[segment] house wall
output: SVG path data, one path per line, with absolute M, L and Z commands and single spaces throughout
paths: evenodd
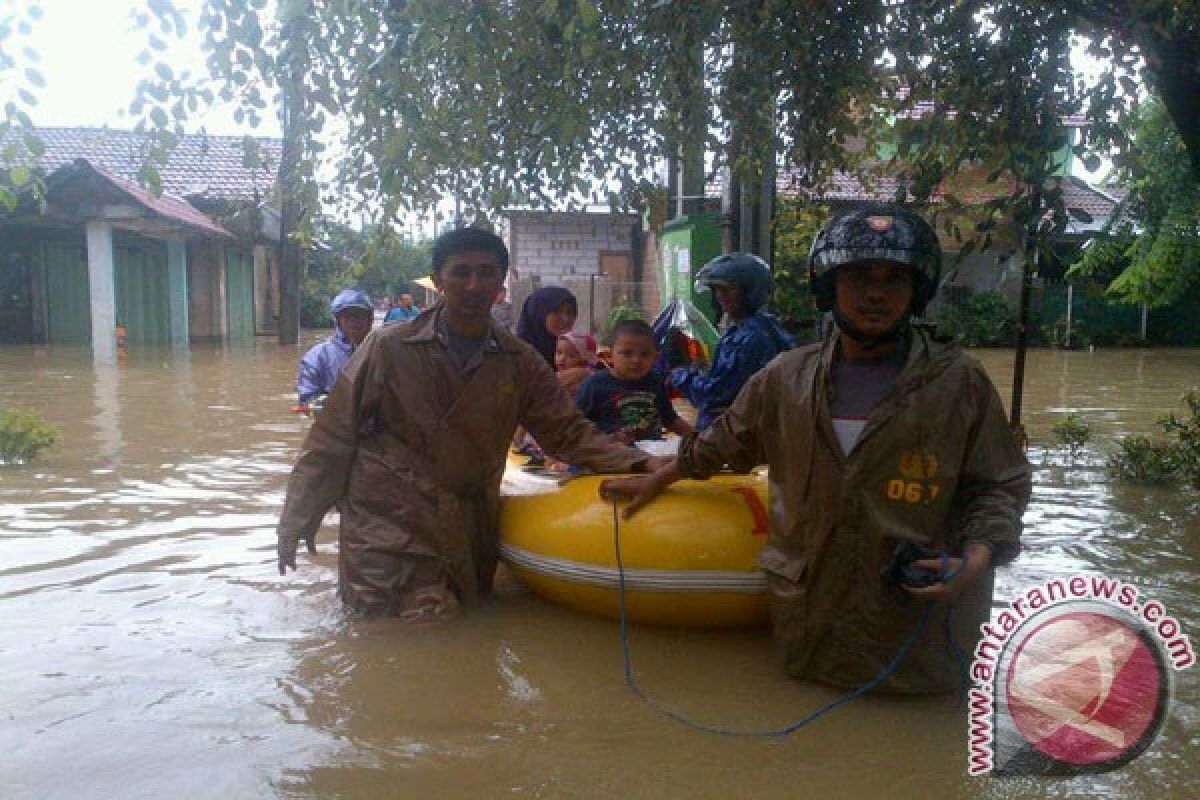
M 160 346 L 170 344 L 170 308 L 167 263 L 167 250 L 165 242 L 127 233 L 114 234 L 113 251 L 116 309 L 116 324 L 125 328 L 128 345 Z
M 278 315 L 279 303 L 277 255 L 278 251 L 274 244 L 256 244 L 253 249 L 254 279 L 254 305 L 255 333 L 259 335 L 275 335 L 278 331 Z
M 631 215 L 595 214 L 546 212 L 542 213 L 517 213 L 509 216 L 507 238 L 515 278 L 537 278 L 544 285 L 555 285 L 572 276 L 584 277 L 601 274 L 602 256 L 625 256 L 632 260 L 632 232 L 637 218 Z
M 225 247 L 226 314 L 228 321 L 228 333 L 230 341 L 244 342 L 252 340 L 255 334 L 255 310 L 254 265 L 251 249 L 241 245 Z
M 224 304 L 224 276 L 220 256 L 220 247 L 214 240 L 194 240 L 188 243 L 188 284 L 189 336 L 192 341 L 219 341 L 225 335 Z

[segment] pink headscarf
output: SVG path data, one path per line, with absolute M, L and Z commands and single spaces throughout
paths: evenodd
M 570 332 L 561 335 L 559 338 L 565 340 L 572 345 L 584 360 L 588 367 L 594 367 L 597 360 L 597 343 L 594 337 L 589 334 L 574 332 Z

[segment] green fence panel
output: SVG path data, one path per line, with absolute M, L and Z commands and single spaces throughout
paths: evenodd
M 47 238 L 39 241 L 37 249 L 40 272 L 40 285 L 45 294 L 46 322 L 46 341 L 50 344 L 76 345 L 89 344 L 91 339 L 90 293 L 84 242 L 65 239 Z
M 128 344 L 158 346 L 170 344 L 170 314 L 166 243 L 151 240 L 127 239 L 114 244 L 115 284 L 118 325 L 124 325 Z
M 235 248 L 226 248 L 226 301 L 230 341 L 251 341 L 255 334 L 254 297 L 254 263 L 251 255 Z

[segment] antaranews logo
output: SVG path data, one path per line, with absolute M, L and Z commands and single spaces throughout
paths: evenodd
M 1128 763 L 1150 747 L 1164 722 L 1170 697 L 1172 672 L 1189 668 L 1196 662 L 1191 643 L 1179 624 L 1157 600 L 1143 601 L 1136 586 L 1103 576 L 1077 575 L 1047 581 L 1023 592 L 983 628 L 971 668 L 972 687 L 969 692 L 969 775 L 1073 775 L 1106 772 Z

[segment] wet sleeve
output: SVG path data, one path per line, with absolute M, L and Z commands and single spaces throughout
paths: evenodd
M 301 358 L 298 369 L 297 382 L 297 395 L 299 403 L 304 404 L 325 391 L 320 361 L 320 346 L 312 348 Z
M 738 393 L 748 380 L 764 366 L 776 353 L 776 349 L 763 332 L 755 331 L 722 343 L 718 349 L 717 358 L 708 373 L 688 372 L 682 384 L 674 384 L 696 408 L 724 409 L 731 405 Z
M 528 430 L 547 453 L 560 460 L 601 472 L 632 472 L 645 463 L 647 455 L 637 450 L 614 442 L 586 417 L 561 387 L 547 364 L 535 353 L 521 354 L 522 390 L 520 424 Z M 590 378 L 580 390 L 581 398 L 588 384 L 594 382 Z
M 356 449 L 359 431 L 364 421 L 372 416 L 371 407 L 378 407 L 379 382 L 371 378 L 377 357 L 375 337 L 369 337 L 357 350 L 336 381 L 324 407 L 317 415 L 302 445 L 288 482 L 284 504 L 277 531 L 279 539 L 303 540 L 315 534 L 325 514 L 340 498 L 345 490 Z
M 976 418 L 969 435 L 958 489 L 962 505 L 960 530 L 964 543 L 981 542 L 991 547 L 993 566 L 1008 563 L 1019 553 L 1023 514 L 1031 494 L 1033 472 L 1011 429 L 997 391 L 982 369 L 976 365 L 969 373 Z
M 764 461 L 761 440 L 765 406 L 770 393 L 770 373 L 760 371 L 748 381 L 727 411 L 706 430 L 686 435 L 681 444 L 679 455 L 679 467 L 681 475 L 686 478 L 707 478 L 727 464 L 735 470 L 746 472 Z

